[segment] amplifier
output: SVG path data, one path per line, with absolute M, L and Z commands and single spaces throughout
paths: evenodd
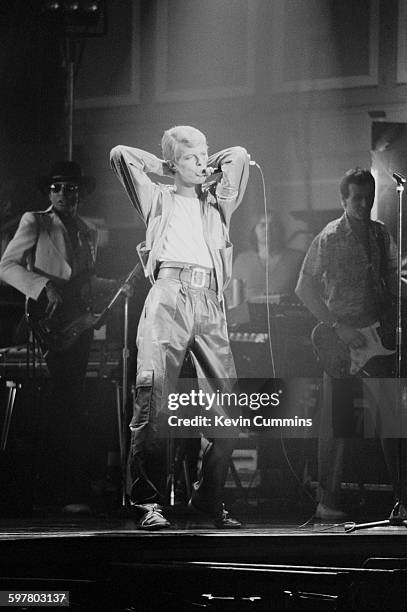
M 235 361 L 238 376 L 252 378 L 272 377 L 273 373 L 271 353 L 272 353 L 275 367 L 275 377 L 322 377 L 322 370 L 316 358 L 311 341 L 311 332 L 314 326 L 314 321 L 311 316 L 298 313 L 294 315 L 278 315 L 270 317 L 270 338 L 268 332 L 249 329 L 234 331 L 230 333 L 231 346 Z
M 229 335 L 231 348 L 234 358 L 238 378 L 269 378 L 273 376 L 273 371 L 268 339 L 268 334 L 264 333 L 250 332 L 231 332 Z
M 248 304 L 248 308 L 251 328 L 255 330 L 262 331 L 267 330 L 267 317 L 272 322 L 273 320 L 281 317 L 285 317 L 295 324 L 304 326 L 311 325 L 311 329 L 316 323 L 315 319 L 304 305 L 298 301 L 292 300 L 288 301 L 270 302 L 261 301 L 252 299 Z
M 33 354 L 31 348 L 28 356 L 27 353 L 27 346 L 23 345 L 0 350 L 0 377 L 28 376 L 34 373 L 39 376 L 48 377 L 48 372 L 45 360 L 39 353 Z M 113 379 L 120 378 L 121 374 L 121 351 L 118 345 L 101 340 L 96 339 L 92 342 L 86 376 L 93 378 L 106 378 Z

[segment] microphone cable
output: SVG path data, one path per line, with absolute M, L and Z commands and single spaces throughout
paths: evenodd
M 276 378 L 276 373 L 274 355 L 272 344 L 271 335 L 270 313 L 269 294 L 269 253 L 268 230 L 268 223 L 267 200 L 266 188 L 264 175 L 261 166 L 253 160 L 249 160 L 249 165 L 256 166 L 260 173 L 262 184 L 263 194 L 264 214 L 266 226 L 265 234 L 266 252 L 267 255 L 265 269 L 266 301 L 267 328 L 269 352 L 271 361 L 272 371 L 272 378 Z
M 273 378 L 276 377 L 275 363 L 271 337 L 270 311 L 269 294 L 269 250 L 268 233 L 269 221 L 267 203 L 267 198 L 264 175 L 261 166 L 253 160 L 250 160 L 250 165 L 256 166 L 260 173 L 262 182 L 264 209 L 264 214 L 266 225 L 265 235 L 266 249 L 267 254 L 265 271 L 266 277 L 266 306 L 267 320 L 268 340 L 269 350 L 272 366 Z M 316 501 L 300 479 L 290 460 L 281 430 L 280 441 L 281 448 L 284 458 L 289 469 L 295 479 L 307 497 L 313 502 Z M 313 517 L 312 515 L 304 524 L 297 527 L 298 529 L 302 528 L 310 523 Z

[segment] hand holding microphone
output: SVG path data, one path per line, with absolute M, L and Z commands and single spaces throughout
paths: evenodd
M 402 175 L 396 172 L 393 172 L 392 177 L 399 185 L 404 184 L 405 184 L 407 179 Z
M 220 172 L 214 168 L 210 166 L 208 166 L 208 167 L 202 170 L 202 174 L 209 177 L 210 176 L 216 172 Z M 257 162 L 251 158 L 251 156 L 248 152 L 247 157 L 248 155 L 249 165 L 252 166 L 258 166 Z
M 215 170 L 213 167 L 209 166 L 205 168 L 202 171 L 203 176 L 210 177 L 213 173 L 214 175 Z
M 176 169 L 174 161 L 168 160 L 162 160 L 163 174 L 169 176 L 173 177 L 176 171 Z M 214 173 L 219 180 L 222 176 L 222 172 L 219 168 L 215 168 L 211 166 L 206 166 L 208 167 L 202 169 L 201 174 L 209 179 Z M 250 166 L 255 166 L 259 167 L 256 161 L 251 158 L 250 154 L 247 154 L 248 156 Z

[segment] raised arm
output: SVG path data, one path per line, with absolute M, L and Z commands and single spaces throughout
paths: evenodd
M 152 172 L 158 175 L 163 175 L 165 163 L 154 155 L 140 149 L 119 145 L 112 149 L 110 156 L 111 165 L 125 189 L 131 201 L 143 219 L 147 222 L 155 198 L 160 188 L 150 180 L 146 173 Z
M 225 149 L 211 156 L 208 161 L 208 165 L 223 172 L 221 183 L 229 186 L 237 192 L 237 196 L 227 203 L 227 207 L 223 211 L 225 218 L 229 220 L 232 213 L 240 204 L 244 195 L 249 176 L 249 157 L 245 148 L 237 146 Z M 222 201 L 218 202 L 222 207 Z

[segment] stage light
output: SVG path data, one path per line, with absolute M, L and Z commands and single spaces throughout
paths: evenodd
M 73 13 L 79 10 L 80 6 L 80 3 L 77 1 L 72 1 L 70 2 L 65 2 L 65 3 L 64 7 L 67 12 L 72 13 Z
M 106 6 L 106 0 L 42 0 L 40 7 L 42 18 L 47 27 L 58 28 L 67 36 L 74 38 L 87 38 L 105 36 L 107 27 Z
M 90 1 L 88 2 L 84 2 L 83 5 L 83 9 L 85 12 L 94 13 L 100 10 L 100 3 L 95 1 Z
M 79 15 L 86 20 L 92 16 L 93 20 L 98 14 L 102 13 L 103 7 L 103 2 L 96 0 L 66 0 L 63 2 L 56 0 L 45 0 L 42 5 L 42 12 L 48 13 L 50 15 L 54 15 L 58 12 L 61 17 L 69 18 L 73 15 Z
M 55 0 L 51 1 L 45 2 L 43 10 L 53 12 L 58 11 L 61 7 L 61 3 Z

